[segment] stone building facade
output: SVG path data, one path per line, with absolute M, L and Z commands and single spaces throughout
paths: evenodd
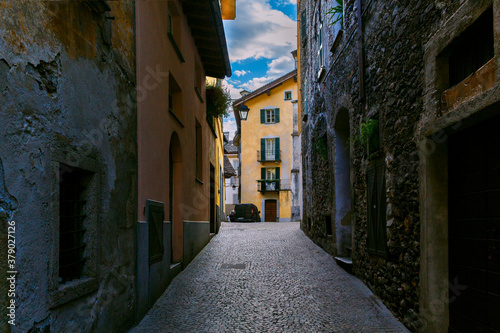
M 423 332 L 470 331 L 487 328 L 494 331 L 500 328 L 493 314 L 499 312 L 500 300 L 494 281 L 499 281 L 498 223 L 500 200 L 498 196 L 498 158 L 486 145 L 498 150 L 500 144 L 492 129 L 499 125 L 500 77 L 500 1 L 424 1 L 386 0 L 382 1 L 344 0 L 336 12 L 337 1 L 303 1 L 298 3 L 300 69 L 299 80 L 301 94 L 304 208 L 301 229 L 313 240 L 345 264 L 372 289 L 410 330 Z M 471 160 L 478 161 L 485 167 L 477 168 Z M 467 235 L 466 231 L 474 230 L 474 236 Z
M 1 206 L 16 223 L 16 326 L 10 326 L 13 332 L 110 331 L 122 330 L 132 325 L 135 319 L 135 224 L 137 192 L 137 175 L 135 69 L 133 24 L 135 7 L 129 2 L 107 4 L 103 2 L 41 2 L 11 1 L 0 5 L 2 39 L 0 43 L 1 121 L 0 158 L 4 167 L 1 173 Z M 116 17 L 115 21 L 109 19 L 110 13 Z
M 16 243 L 16 296 L 6 299 L 8 285 L 1 281 L 0 304 L 4 310 L 12 298 L 16 303 L 16 326 L 8 325 L 2 315 L 0 332 L 124 332 L 145 315 L 175 275 L 189 263 L 210 239 L 210 206 L 211 198 L 215 198 L 216 179 L 210 175 L 210 163 L 215 164 L 215 159 L 203 155 L 215 141 L 206 110 L 205 77 L 210 76 L 221 78 L 231 74 L 219 2 L 215 0 L 202 1 L 13 1 L 0 4 L 2 38 L 0 42 L 0 205 L 0 249 L 5 259 L 7 227 L 15 221 Z M 8 271 L 2 260 L 2 272 Z

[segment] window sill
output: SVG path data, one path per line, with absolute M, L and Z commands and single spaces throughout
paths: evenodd
M 169 109 L 169 112 L 181 126 L 183 128 L 185 127 L 180 119 L 173 111 Z
M 199 91 L 198 87 L 194 87 L 195 92 L 197 96 L 201 103 L 204 103 L 204 101 L 200 91 Z
M 185 60 L 179 47 L 174 37 L 171 33 L 168 33 L 168 35 L 169 39 L 172 44 L 177 55 L 181 63 L 184 63 L 185 61 Z
M 58 307 L 71 301 L 98 290 L 99 286 L 99 281 L 97 277 L 85 277 L 80 279 L 68 282 L 64 284 L 59 286 L 58 290 L 56 290 L 50 293 L 50 302 L 49 307 L 52 308 Z
M 340 43 L 341 40 L 343 35 L 344 35 L 344 29 L 340 29 L 337 33 L 335 37 L 334 41 L 330 49 L 330 52 L 333 53 L 334 53 Z
M 318 69 L 317 77 L 317 81 L 320 82 L 321 82 L 325 75 L 326 70 L 324 66 L 321 66 L 319 70 Z
M 195 177 L 196 182 L 202 185 L 205 183 L 197 177 Z

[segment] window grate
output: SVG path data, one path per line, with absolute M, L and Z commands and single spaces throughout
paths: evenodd
M 84 253 L 86 246 L 84 239 L 85 232 L 84 221 L 87 217 L 84 211 L 85 206 L 87 202 L 85 198 L 86 182 L 88 174 L 84 171 L 79 169 L 61 165 L 59 170 L 60 178 L 60 188 L 59 211 L 60 220 L 59 227 L 59 274 L 60 282 L 64 283 L 81 277 L 85 263 Z

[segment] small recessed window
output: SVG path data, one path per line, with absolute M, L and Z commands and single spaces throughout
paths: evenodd
M 169 2 L 168 12 L 167 16 L 168 24 L 168 36 L 171 43 L 175 51 L 178 56 L 181 63 L 185 63 L 181 50 L 181 20 L 180 13 L 176 6 L 174 2 Z
M 168 100 L 168 108 L 169 112 L 175 115 L 179 121 L 182 120 L 182 115 L 183 111 L 182 106 L 182 92 L 177 82 L 171 72 L 169 76 Z
M 284 100 L 292 100 L 292 91 L 285 91 L 284 94 Z
M 493 10 L 490 8 L 484 13 L 468 28 L 455 40 L 450 44 L 449 67 L 449 85 L 450 87 L 462 81 L 484 65 L 494 57 L 494 39 L 493 16 Z
M 93 173 L 65 165 L 60 165 L 59 172 L 60 181 L 59 188 L 60 192 L 59 199 L 59 282 L 64 283 L 72 280 L 81 278 L 83 276 L 85 263 L 85 250 L 87 245 L 85 241 L 85 235 L 87 231 L 85 227 L 86 211 L 86 206 L 88 199 L 88 189 Z

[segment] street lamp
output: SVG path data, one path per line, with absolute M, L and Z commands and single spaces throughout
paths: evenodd
M 242 104 L 239 108 L 239 109 L 241 120 L 245 120 L 246 122 L 248 116 L 249 108 L 244 104 Z

